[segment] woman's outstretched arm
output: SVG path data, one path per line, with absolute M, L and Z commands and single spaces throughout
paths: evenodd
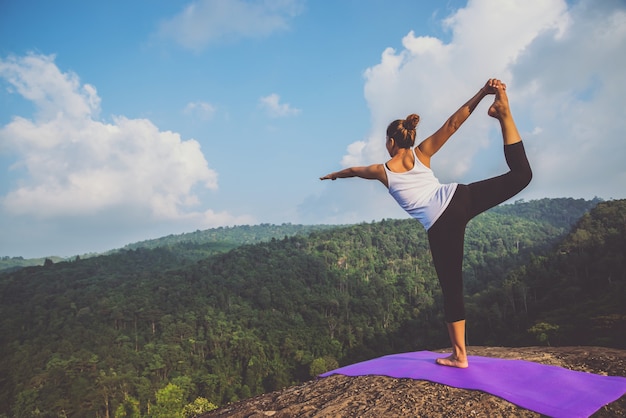
M 504 85 L 500 80 L 494 79 L 489 79 L 485 85 L 471 98 L 464 104 L 453 114 L 449 117 L 447 121 L 433 134 L 420 143 L 417 147 L 425 157 L 429 159 L 436 153 L 459 128 L 467 119 L 484 97 L 490 94 L 494 94 L 496 88 Z
M 378 180 L 387 186 L 387 177 L 384 168 L 382 164 L 374 164 L 369 166 L 351 167 L 335 172 L 326 175 L 320 178 L 320 180 L 334 180 L 338 178 L 344 178 L 357 177 L 372 180 Z

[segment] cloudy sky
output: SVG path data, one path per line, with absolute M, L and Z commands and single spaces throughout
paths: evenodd
M 354 223 L 406 217 L 380 184 L 355 179 L 321 182 L 318 177 L 346 166 L 385 161 L 384 131 L 389 121 L 417 112 L 423 117 L 417 135 L 424 139 L 492 76 L 507 82 L 511 105 L 534 170 L 534 181 L 516 198 L 529 200 L 547 197 L 626 199 L 626 81 L 626 4 L 621 0 L 452 0 L 448 1 L 378 0 L 150 0 L 93 2 L 25 0 L 0 2 L 0 256 L 68 256 L 117 248 L 140 240 L 222 226 L 265 223 Z M 505 171 L 498 123 L 486 115 L 490 99 L 485 99 L 464 126 L 431 162 L 440 181 L 470 182 Z

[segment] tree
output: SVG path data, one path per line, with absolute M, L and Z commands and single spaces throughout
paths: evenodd
M 124 402 L 120 403 L 117 408 L 114 415 L 115 418 L 141 418 L 140 405 L 139 401 L 131 396 L 126 396 Z
M 183 394 L 183 390 L 179 387 L 169 382 L 165 387 L 156 392 L 156 404 L 150 412 L 151 418 L 183 418 L 183 409 L 184 403 Z
M 547 346 L 550 346 L 550 338 L 554 336 L 557 331 L 558 331 L 560 326 L 544 322 L 540 322 L 528 329 L 528 332 L 535 336 L 538 342 L 542 343 L 546 343 Z
M 182 413 L 183 418 L 193 418 L 202 414 L 213 410 L 218 408 L 215 404 L 202 397 L 198 397 L 191 403 L 184 406 Z

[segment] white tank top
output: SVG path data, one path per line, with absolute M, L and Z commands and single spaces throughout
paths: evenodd
M 414 152 L 414 165 L 411 170 L 400 173 L 393 172 L 384 164 L 387 176 L 389 192 L 403 209 L 422 224 L 427 230 L 431 227 L 448 206 L 457 187 L 457 183 L 441 184 L 434 174 L 432 170 L 424 165 Z

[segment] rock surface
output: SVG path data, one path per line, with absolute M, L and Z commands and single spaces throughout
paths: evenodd
M 483 392 L 459 389 L 431 382 L 375 376 L 348 377 L 340 375 L 333 375 L 326 378 L 314 380 L 275 392 L 269 393 L 228 405 L 206 414 L 201 418 L 229 417 L 233 418 L 294 417 L 356 417 L 362 418 L 373 417 L 540 417 L 537 413 L 519 407 L 502 399 Z M 597 347 L 531 347 L 515 348 L 493 347 L 469 347 L 468 355 L 519 359 L 604 375 L 626 376 L 626 350 Z M 626 417 L 626 395 L 595 412 L 594 417 Z M 435 350 L 443 353 L 447 350 Z

